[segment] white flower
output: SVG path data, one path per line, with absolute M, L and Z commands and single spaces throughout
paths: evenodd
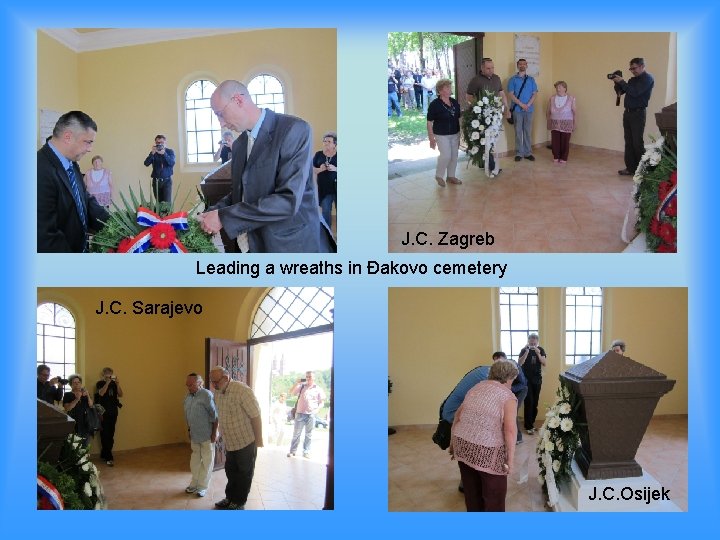
M 656 151 L 654 151 L 650 154 L 649 158 L 649 162 L 651 166 L 655 166 L 659 164 L 661 160 L 661 156 L 660 152 Z
M 490 125 L 492 123 L 492 119 L 489 117 L 485 119 L 485 123 L 486 125 Z
M 560 426 L 561 430 L 566 432 L 571 430 L 573 427 L 573 423 L 571 419 L 567 418 L 565 418 L 560 422 Z
M 486 144 L 486 140 L 487 139 L 483 138 L 481 139 L 480 140 L 480 144 L 484 146 Z
M 564 446 L 561 440 L 558 440 L 556 444 L 557 450 L 561 452 L 564 450 Z
M 478 140 L 480 137 L 480 133 L 478 132 L 473 132 L 471 135 L 471 140 Z
M 485 126 L 481 125 L 480 125 L 478 129 L 481 132 L 485 130 Z
M 83 490 L 86 496 L 91 497 L 92 495 L 92 490 L 90 485 L 87 481 L 83 486 Z
M 91 475 L 89 479 L 89 482 L 92 487 L 97 487 L 98 483 L 97 481 L 97 477 L 95 475 Z
M 90 466 L 89 462 L 85 461 L 82 465 L 82 470 L 87 472 L 90 470 Z
M 552 452 L 554 449 L 554 445 L 552 441 L 548 440 L 549 441 L 545 441 L 545 450 L 549 452 Z
M 558 409 L 561 414 L 568 414 L 571 412 L 571 408 L 569 404 L 570 403 L 565 402 L 560 405 Z
M 481 113 L 482 109 L 480 106 L 476 105 L 473 108 L 473 112 L 477 114 Z
M 550 429 L 554 429 L 558 428 L 561 424 L 560 418 L 556 416 L 552 416 L 548 421 L 548 426 Z
M 552 464 L 553 471 L 557 473 L 560 470 L 561 464 L 559 460 L 554 460 Z
M 556 416 L 556 411 L 555 407 L 549 408 L 545 415 L 547 419 L 548 418 L 552 418 L 554 416 Z
M 102 506 L 99 500 L 98 500 L 94 508 L 96 510 L 102 510 Z
M 542 434 L 542 440 L 546 442 L 550 440 L 550 431 L 546 430 L 544 430 Z
M 545 480 L 543 475 L 541 474 L 539 474 L 537 478 L 538 482 L 540 485 L 544 484 Z
M 471 155 L 474 155 L 478 153 L 479 149 L 477 146 L 473 146 L 469 151 Z
M 489 104 L 489 101 L 487 97 L 485 95 L 482 99 L 482 102 L 487 105 Z
M 480 122 L 476 119 L 475 119 L 471 121 L 471 127 L 475 129 L 476 129 L 480 126 Z

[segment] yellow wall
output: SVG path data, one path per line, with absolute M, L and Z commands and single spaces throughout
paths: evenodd
M 578 112 L 578 128 L 570 141 L 575 144 L 620 151 L 624 149 L 622 122 L 623 106 L 615 107 L 615 96 L 612 83 L 605 78 L 606 74 L 620 68 L 627 79 L 630 75 L 628 68 L 630 58 L 639 56 L 645 58 L 647 69 L 656 80 L 648 111 L 645 135 L 659 135 L 654 118 L 654 113 L 677 100 L 676 91 L 677 68 L 676 34 L 639 32 L 630 33 L 527 33 L 540 39 L 540 75 L 536 79 L 539 88 L 533 121 L 533 143 L 543 146 L 550 139 L 545 120 L 548 100 L 554 93 L 553 83 L 561 79 L 568 83 L 568 93 L 576 97 Z M 501 78 L 505 90 L 511 76 L 517 71 L 514 59 L 514 33 L 486 33 L 484 40 L 484 55 L 494 59 L 495 73 Z M 514 128 L 505 123 L 505 131 L 498 144 L 498 152 L 514 151 L 515 143 Z
M 389 293 L 389 332 L 388 373 L 394 384 L 389 400 L 389 425 L 433 424 L 437 422 L 439 406 L 465 373 L 477 365 L 490 365 L 492 353 L 499 348 L 496 288 L 390 288 Z M 655 414 L 688 414 L 687 365 L 687 290 L 680 288 L 606 288 L 603 330 L 603 347 L 608 350 L 613 339 L 624 339 L 628 345 L 627 353 L 630 358 L 659 371 L 677 381 L 674 389 L 660 400 Z M 539 330 L 542 346 L 548 351 L 548 365 L 544 371 L 540 403 L 541 412 L 554 401 L 559 375 L 564 370 L 563 307 L 564 288 L 541 288 L 539 292 L 540 310 Z
M 80 108 L 79 87 L 78 55 L 42 32 L 37 32 L 38 73 L 37 77 L 38 117 L 37 131 L 40 132 L 39 119 L 39 109 L 49 109 L 60 113 Z
M 47 91 L 38 94 L 38 108 L 52 108 L 64 113 L 71 106 L 80 108 L 92 116 L 99 126 L 94 150 L 81 161 L 82 171 L 89 169 L 92 155 L 101 154 L 105 159 L 105 165 L 112 171 L 116 187 L 125 192 L 130 185 L 137 191 L 138 181 L 149 194 L 149 169 L 142 164 L 157 133 L 164 133 L 168 138 L 167 143 L 177 154 L 173 190 L 179 188 L 180 202 L 188 192 L 195 201 L 195 185 L 218 164 L 183 165 L 182 146 L 184 127 L 178 112 L 183 110 L 184 89 L 196 77 L 203 77 L 218 83 L 226 79 L 235 79 L 246 82 L 263 71 L 274 74 L 286 83 L 286 112 L 308 120 L 313 130 L 313 148 L 320 149 L 323 132 L 337 129 L 337 42 L 335 29 L 285 29 L 246 32 L 125 47 L 61 56 L 62 63 L 75 62 L 77 77 L 72 81 L 54 77 L 56 71 L 42 68 L 58 61 L 58 49 L 66 49 L 39 31 L 38 85 L 48 87 Z M 72 87 L 77 101 L 51 99 L 57 89 L 61 95 L 69 92 Z
M 186 441 L 186 427 L 181 403 L 186 393 L 185 376 L 191 372 L 205 373 L 205 337 L 211 337 L 243 341 L 248 338 L 250 323 L 256 307 L 266 290 L 259 288 L 38 288 L 38 302 L 55 301 L 67 306 L 77 319 L 77 338 L 78 373 L 83 377 L 86 387 L 93 388 L 104 366 L 111 366 L 121 381 L 125 395 L 116 434 L 116 449 L 121 450 Z M 176 317 L 128 315 L 95 315 L 101 301 L 120 300 L 130 314 L 133 300 L 141 300 L 145 303 L 200 303 L 203 307 L 202 315 Z

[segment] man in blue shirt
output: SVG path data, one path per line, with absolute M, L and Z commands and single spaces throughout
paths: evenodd
M 186 385 L 188 393 L 184 401 L 184 408 L 192 452 L 190 462 L 192 477 L 190 484 L 185 488 L 186 493 L 195 493 L 199 498 L 206 495 L 213 468 L 218 424 L 218 416 L 212 393 L 203 387 L 203 378 L 194 372 L 186 377 Z
M 524 157 L 531 161 L 535 160 L 532 151 L 532 139 L 531 135 L 532 125 L 532 118 L 534 110 L 534 103 L 538 90 L 535 79 L 527 74 L 527 60 L 522 58 L 517 61 L 518 73 L 509 79 L 508 92 L 511 103 L 511 111 L 514 122 L 516 141 L 516 151 L 515 162 L 519 161 Z
M 652 75 L 645 71 L 645 63 L 643 58 L 637 57 L 630 60 L 629 68 L 633 76 L 626 82 L 621 76 L 616 76 L 612 79 L 615 83 L 617 91 L 625 95 L 623 123 L 625 146 L 624 157 L 626 168 L 618 171 L 619 176 L 633 176 L 644 152 L 644 131 L 646 119 L 646 111 L 654 84 L 654 79 Z
M 152 185 L 153 193 L 157 196 L 158 201 L 170 203 L 172 198 L 172 181 L 173 169 L 175 162 L 175 155 L 173 150 L 166 147 L 166 137 L 159 133 L 155 138 L 155 144 L 151 147 L 151 151 L 144 162 L 145 166 L 152 166 Z

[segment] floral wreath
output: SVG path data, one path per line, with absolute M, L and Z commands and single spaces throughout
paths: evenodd
M 571 464 L 576 450 L 580 445 L 580 439 L 577 430 L 577 411 L 581 402 L 561 377 L 555 403 L 546 413 L 544 423 L 539 433 L 539 439 L 536 451 L 540 472 L 538 479 L 548 497 L 548 506 L 553 507 L 559 502 L 559 484 L 572 476 Z
M 645 146 L 645 151 L 633 177 L 634 184 L 632 197 L 636 218 L 635 229 L 645 234 L 648 251 L 660 253 L 677 253 L 677 157 L 664 138 L 660 137 Z M 622 238 L 627 242 L 629 238 Z M 624 232 L 628 227 L 623 227 Z
M 495 154 L 495 146 L 501 132 L 504 107 L 501 98 L 492 92 L 484 90 L 477 103 L 465 110 L 462 119 L 463 134 L 467 145 L 467 152 L 473 164 L 484 169 L 486 176 L 493 178 L 499 173 L 499 161 L 496 156 L 494 169 L 490 171 L 490 153 Z
M 90 248 L 91 252 L 108 253 L 143 253 L 147 252 L 196 253 L 210 253 L 217 252 L 211 236 L 203 231 L 196 217 L 199 207 L 205 202 L 202 198 L 190 212 L 173 212 L 174 200 L 169 203 L 159 201 L 154 197 L 146 199 L 140 185 L 140 198 L 136 197 L 132 189 L 129 190 L 130 202 L 120 193 L 123 204 L 123 208 L 113 203 L 114 210 L 104 223 L 104 227 L 91 238 Z

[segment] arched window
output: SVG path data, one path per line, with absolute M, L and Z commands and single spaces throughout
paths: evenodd
M 333 323 L 334 293 L 334 288 L 298 287 L 287 288 L 277 287 L 271 290 L 263 300 L 257 310 L 252 325 L 250 338 L 257 338 L 311 328 Z
M 277 113 L 285 113 L 285 99 L 283 86 L 279 79 L 271 75 L 266 74 L 262 74 L 253 78 L 250 82 L 247 87 L 255 104 L 259 107 L 263 108 L 267 108 Z
M 565 291 L 565 365 L 572 365 L 589 360 L 601 352 L 602 308 L 602 288 L 596 287 L 567 287 Z
M 75 320 L 73 316 L 66 307 L 55 303 L 43 303 L 37 307 L 37 365 L 46 364 L 51 368 L 51 376 L 61 376 L 66 379 L 70 374 L 76 373 L 76 343 Z
M 508 358 L 516 359 L 524 346 L 527 342 L 528 334 L 538 332 L 538 291 L 536 287 L 500 287 L 499 293 L 501 350 L 505 352 Z
M 213 82 L 206 80 L 197 80 L 190 84 L 185 93 L 185 115 L 187 163 L 212 163 L 217 144 L 221 136 L 220 124 L 210 105 L 210 97 L 217 87 Z

